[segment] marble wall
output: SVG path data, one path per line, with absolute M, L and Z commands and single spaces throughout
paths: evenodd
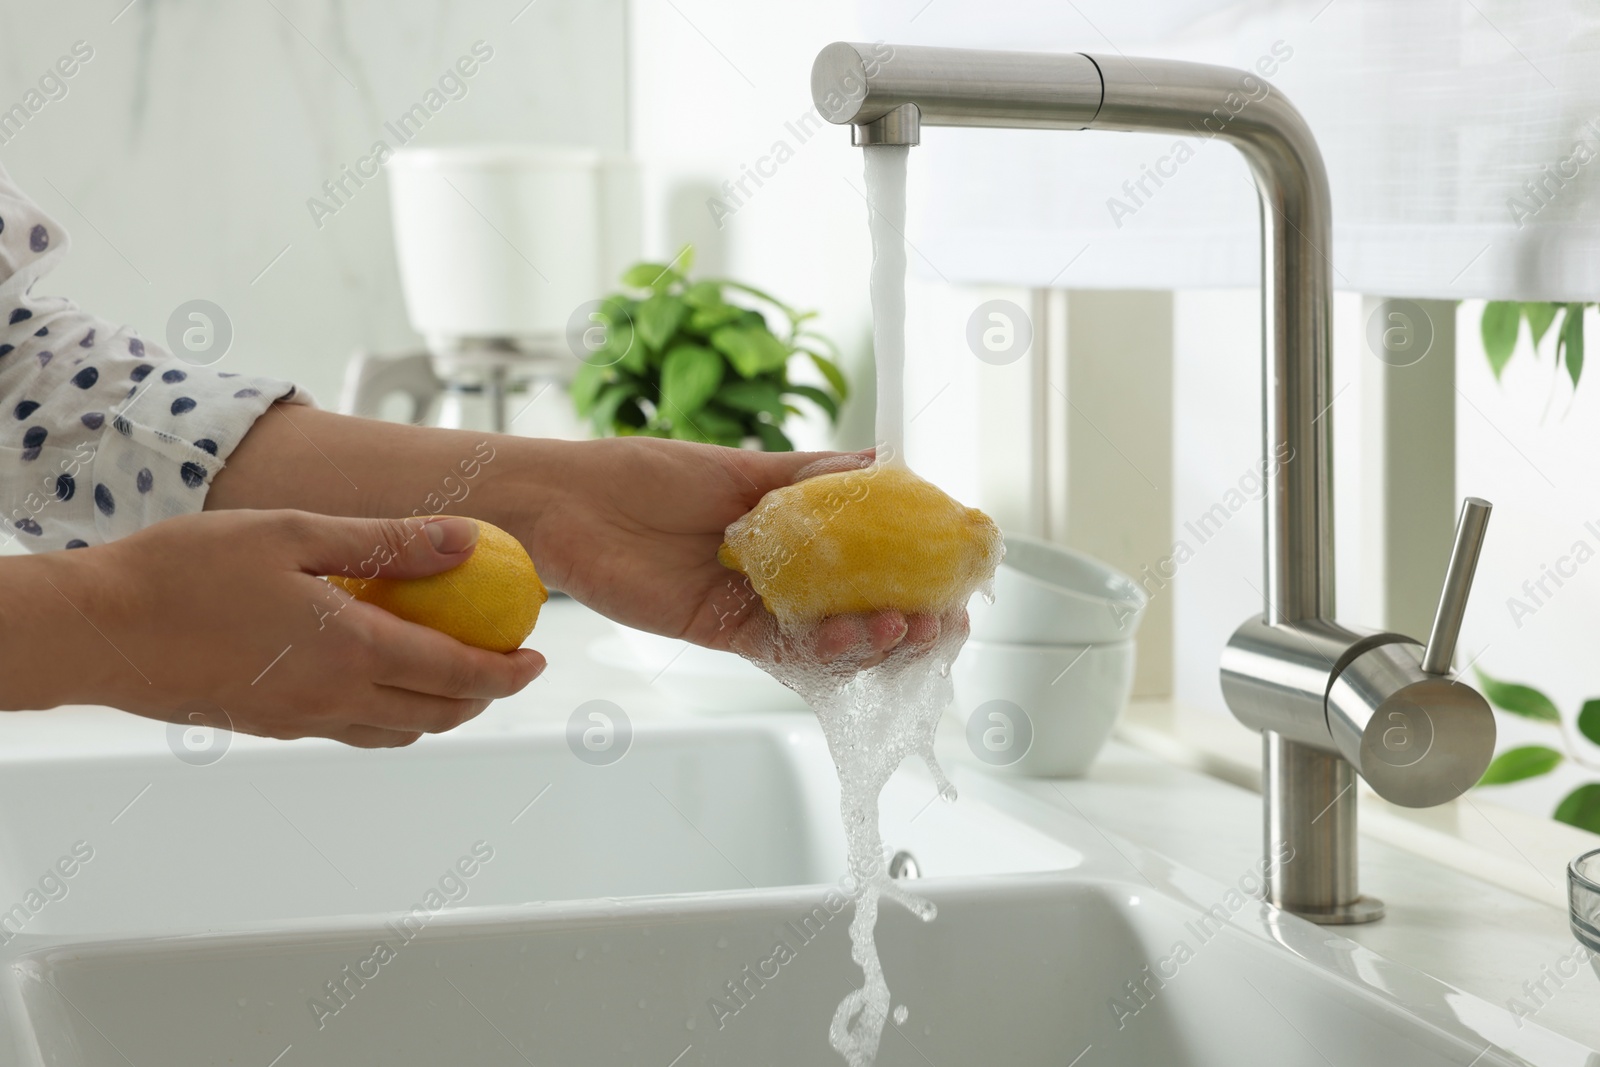
M 432 145 L 488 140 L 583 145 L 620 153 L 628 144 L 627 0 L 221 0 L 102 0 L 69 4 L 0 0 L 0 113 L 38 93 L 27 121 L 0 125 L 0 159 L 19 184 L 69 229 L 74 253 L 41 287 L 159 338 L 174 307 L 198 297 L 220 304 L 234 323 L 229 369 L 276 374 L 302 383 L 327 407 L 335 404 L 345 361 L 354 348 L 403 349 L 416 341 L 406 322 L 395 266 L 384 179 L 351 181 L 378 141 Z M 62 79 L 54 64 L 75 47 L 90 56 Z M 398 119 L 420 102 L 427 119 L 402 125 Z M 464 78 L 455 68 L 461 57 L 472 57 L 473 75 Z

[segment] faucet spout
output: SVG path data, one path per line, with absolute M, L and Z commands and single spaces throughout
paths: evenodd
M 812 70 L 812 94 L 820 113 L 832 123 L 853 125 L 856 144 L 916 144 L 923 126 L 954 126 L 1162 132 L 1225 140 L 1241 150 L 1253 172 L 1261 200 L 1264 356 L 1264 452 L 1271 460 L 1268 473 L 1264 611 L 1276 623 L 1333 617 L 1334 564 L 1330 418 L 1326 411 L 1331 395 L 1331 206 L 1325 168 L 1310 129 L 1292 104 L 1257 75 L 1232 68 L 1176 61 L 1082 54 L 1027 53 L 835 42 L 820 51 Z
M 1420 643 L 1401 635 L 1346 629 L 1335 622 L 1331 388 L 1331 197 L 1322 157 L 1307 123 L 1283 94 L 1252 72 L 1196 63 L 1106 55 L 1011 52 L 836 42 L 819 52 L 812 71 L 813 100 L 826 120 L 851 126 L 855 145 L 918 144 L 923 126 L 984 127 L 1154 132 L 1227 141 L 1242 153 L 1252 171 L 1260 200 L 1263 349 L 1263 451 L 1266 457 L 1263 613 L 1240 626 L 1223 655 L 1222 687 L 1234 716 L 1263 734 L 1268 900 L 1322 923 L 1364 922 L 1382 917 L 1382 903 L 1360 895 L 1356 880 L 1355 775 L 1359 769 L 1380 793 L 1410 806 L 1442 803 L 1474 784 L 1493 752 L 1493 718 L 1481 696 L 1438 670 L 1449 650 L 1423 657 Z M 1457 583 L 1453 612 L 1465 607 L 1465 583 Z

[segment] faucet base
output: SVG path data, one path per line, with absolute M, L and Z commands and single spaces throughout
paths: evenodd
M 1312 922 L 1322 925 L 1350 925 L 1373 922 L 1382 919 L 1385 913 L 1385 905 L 1380 899 L 1363 895 L 1352 902 L 1324 910 L 1313 910 L 1291 909 L 1291 913 Z

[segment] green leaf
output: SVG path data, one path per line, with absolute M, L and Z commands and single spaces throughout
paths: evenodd
M 607 387 L 600 395 L 591 412 L 591 420 L 596 432 L 604 436 L 616 434 L 617 430 L 617 420 L 618 410 L 624 402 L 636 398 L 636 386 L 631 383 L 622 382 Z
M 606 367 L 595 363 L 583 362 L 577 369 L 569 390 L 577 414 L 581 417 L 587 417 L 592 410 L 608 375 Z
M 701 281 L 689 286 L 682 295 L 684 302 L 694 309 L 705 309 L 724 306 L 721 283 L 713 281 Z
M 1506 301 L 1493 301 L 1486 304 L 1480 324 L 1483 345 L 1493 373 L 1498 380 L 1514 349 L 1521 321 L 1521 306 L 1518 302 Z
M 680 298 L 664 292 L 657 292 L 641 303 L 635 313 L 635 327 L 638 335 L 651 350 L 663 351 L 686 313 L 686 307 Z
M 700 345 L 681 343 L 674 346 L 665 356 L 661 374 L 661 389 L 663 414 L 676 425 L 678 421 L 694 414 L 716 393 L 722 381 L 724 362 L 719 354 Z
M 1583 370 L 1584 352 L 1583 303 L 1567 303 L 1557 350 L 1565 348 L 1565 364 L 1574 387 L 1578 385 Z
M 713 306 L 695 309 L 687 320 L 689 329 L 707 335 L 716 329 L 740 319 L 744 314 L 743 309 L 727 304 L 721 304 Z
M 748 325 L 727 325 L 714 330 L 710 338 L 713 345 L 726 356 L 737 372 L 744 378 L 752 378 L 761 373 L 784 367 L 792 353 L 791 349 L 764 327 Z
M 1592 698 L 1584 703 L 1577 718 L 1577 727 L 1580 733 L 1594 744 L 1600 745 L 1600 698 Z
M 673 419 L 672 436 L 679 439 L 735 446 L 742 442 L 745 428 L 737 421 L 709 410 L 703 409 L 690 415 Z
M 803 396 L 813 401 L 827 413 L 831 421 L 837 423 L 839 408 L 832 396 L 815 387 L 803 385 L 791 385 L 785 392 Z
M 682 274 L 665 264 L 649 262 L 639 262 L 626 270 L 621 277 L 622 284 L 630 288 L 639 289 L 647 288 L 659 292 L 682 280 Z
M 719 284 L 732 289 L 749 294 L 778 308 L 793 324 L 815 315 L 813 313 L 802 313 L 768 293 L 752 286 L 728 279 L 718 279 Z
M 848 383 L 841 369 L 832 360 L 808 349 L 806 353 L 834 391 L 840 401 L 848 399 L 849 393 Z
M 735 379 L 723 384 L 714 397 L 718 402 L 740 411 L 755 413 L 766 412 L 776 419 L 781 419 L 784 414 L 780 390 L 775 382 L 765 379 Z
M 1553 702 L 1541 692 L 1529 686 L 1501 681 L 1490 677 L 1481 669 L 1474 669 L 1485 696 L 1491 703 L 1505 711 L 1533 720 L 1557 723 L 1561 722 L 1559 713 Z
M 1600 783 L 1588 783 L 1575 789 L 1560 802 L 1552 816 L 1557 820 L 1596 833 L 1600 833 Z
M 1505 784 L 1549 773 L 1563 761 L 1563 753 L 1545 746 L 1531 745 L 1510 749 L 1497 756 L 1490 764 L 1479 781 L 1478 785 L 1492 785 Z
M 648 353 L 632 324 L 624 324 L 612 329 L 608 335 L 606 346 L 592 359 L 604 363 L 609 362 L 622 369 L 641 376 L 646 375 Z
M 786 435 L 775 425 L 758 421 L 755 426 L 756 433 L 761 441 L 763 450 L 771 452 L 794 451 L 794 445 Z
M 1528 323 L 1535 351 L 1556 316 L 1558 305 L 1550 302 L 1525 302 L 1521 305 L 1524 318 Z

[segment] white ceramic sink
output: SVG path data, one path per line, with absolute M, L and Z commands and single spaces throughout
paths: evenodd
M 848 906 L 829 911 L 826 886 L 842 873 L 836 782 L 816 725 L 803 715 L 640 723 L 627 756 L 606 767 L 579 761 L 559 727 L 532 727 L 501 738 L 440 738 L 400 752 L 364 753 L 315 744 L 241 750 L 208 767 L 187 766 L 169 754 L 15 763 L 0 776 L 0 804 L 30 816 L 0 821 L 0 900 L 22 900 L 81 841 L 92 851 L 0 948 L 0 1064 L 133 1067 L 460 1064 L 822 1065 L 840 1062 L 826 1044 L 829 1018 L 860 972 L 848 961 Z M 1314 926 L 1251 902 L 1201 922 L 1227 891 L 999 782 L 956 768 L 961 801 L 941 803 L 920 768 L 904 768 L 883 796 L 885 843 L 914 853 L 940 916 L 927 925 L 886 904 L 878 934 L 891 991 L 910 1016 L 886 1035 L 879 1063 L 898 1064 L 1406 1064 L 1590 1064 L 1588 1050 Z M 1146 881 L 1129 881 L 1130 857 Z
M 836 1004 L 859 974 L 848 959 L 847 911 L 830 917 L 821 890 L 782 889 L 676 898 L 458 911 L 438 918 L 407 944 L 383 922 L 330 924 L 267 935 L 137 941 L 36 952 L 12 963 L 15 994 L 44 1063 L 113 1067 L 152 1064 L 360 1065 L 457 1064 L 821 1065 L 839 1062 L 827 1045 L 827 1025 Z M 910 1016 L 886 1033 L 879 1064 L 897 1065 L 1300 1065 L 1440 1067 L 1524 1062 L 1451 1019 L 1449 989 L 1437 988 L 1436 1024 L 1259 936 L 1220 924 L 1202 939 L 1192 908 L 1129 884 L 1045 873 L 997 880 L 931 880 L 924 885 L 941 912 L 930 925 L 888 908 L 878 929 L 889 985 Z M 1146 975 L 1182 942 L 1194 955 L 1166 966 L 1163 986 Z M 1128 982 L 1146 984 L 1144 1006 L 1129 993 Z M 773 962 L 780 939 L 793 951 L 787 962 Z M 380 962 L 379 943 L 394 954 Z
M 27 818 L 0 819 L 0 907 L 23 900 L 76 845 L 93 853 L 69 878 L 54 878 L 67 892 L 4 930 L 32 936 L 190 932 L 293 919 L 406 910 L 435 888 L 457 906 L 696 892 L 826 882 L 842 875 L 845 849 L 837 815 L 837 780 L 819 730 L 810 715 L 773 715 L 716 721 L 653 721 L 639 726 L 624 757 L 611 765 L 580 762 L 558 726 L 533 727 L 510 739 L 434 737 L 405 750 L 368 752 L 323 743 L 234 751 L 210 766 L 187 765 L 169 753 L 0 764 L 0 812 L 27 812 Z M 1058 869 L 1078 863 L 1078 852 L 1053 838 L 994 817 L 982 804 L 933 802 L 936 790 L 920 767 L 908 766 L 891 782 L 883 801 L 885 841 L 913 853 L 924 872 L 951 874 Z M 440 884 L 475 848 L 494 852 L 471 876 Z

